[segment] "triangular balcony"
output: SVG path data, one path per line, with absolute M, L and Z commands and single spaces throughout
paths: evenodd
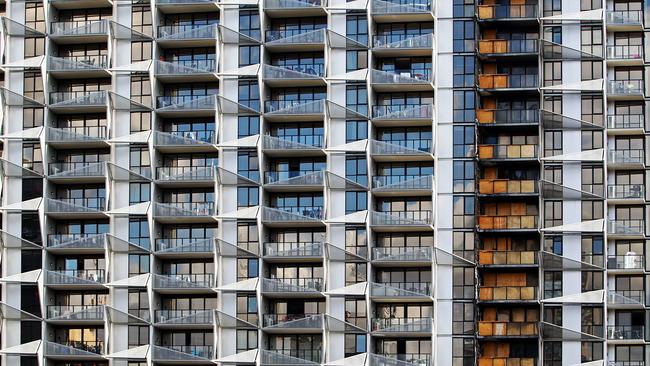
M 101 233 L 97 234 L 54 234 L 48 235 L 47 246 L 48 251 L 59 251 L 69 253 L 75 252 L 84 253 L 103 253 L 106 249 L 107 242 L 106 238 L 106 234 Z
M 212 292 L 212 288 L 214 287 L 214 275 L 211 273 L 200 273 L 196 274 L 153 274 L 153 289 L 162 293 L 172 292 L 172 293 L 188 291 L 193 291 Z
M 644 290 L 609 290 L 607 294 L 607 303 L 609 308 L 638 308 L 643 309 L 645 306 L 645 299 L 646 295 Z
M 322 358 L 322 351 L 317 349 L 304 349 L 300 350 L 296 349 L 266 350 L 262 349 L 260 351 L 260 366 L 319 366 Z
M 202 238 L 198 239 L 182 238 L 161 238 L 156 240 L 156 250 L 155 254 L 160 256 L 177 257 L 213 257 L 216 250 L 214 238 Z
M 285 121 L 283 120 L 292 121 L 292 120 L 299 121 L 312 121 L 321 120 L 324 118 L 325 104 L 325 100 L 270 100 L 265 102 L 265 117 L 270 120 Z
M 380 35 L 374 36 L 373 41 L 373 52 L 383 56 L 395 56 L 400 55 L 407 56 L 428 56 L 432 55 L 434 46 L 434 36 L 432 32 L 427 34 L 417 35 L 398 34 Z
M 433 325 L 433 319 L 430 317 L 419 317 L 417 318 L 373 318 L 371 321 L 371 327 L 373 334 L 377 335 L 394 336 L 407 335 L 411 336 L 420 335 L 426 335 L 431 334 Z
M 372 255 L 373 263 L 383 262 L 386 263 L 394 263 L 398 262 L 402 265 L 409 264 L 416 264 L 420 263 L 425 264 L 430 264 L 433 260 L 433 247 L 378 247 L 372 248 Z
M 324 325 L 324 318 L 323 314 L 264 314 L 263 321 L 264 330 L 268 333 L 287 333 L 298 332 L 302 333 L 306 332 L 319 333 L 323 331 Z
M 323 242 L 291 242 L 275 243 L 271 242 L 269 243 L 264 243 L 264 257 L 266 261 L 272 261 L 275 259 L 284 261 L 293 259 L 296 260 L 305 260 L 309 259 L 318 260 L 323 258 Z
M 162 203 L 156 202 L 153 206 L 153 215 L 155 219 L 161 222 L 177 222 L 181 221 L 186 222 L 193 222 L 214 221 L 216 214 L 215 206 L 214 202 L 207 201 L 205 202 L 188 202 Z
M 106 216 L 104 212 L 106 210 L 105 206 L 106 202 L 104 197 L 96 197 L 94 198 L 59 198 L 55 199 L 49 198 L 45 198 L 45 207 L 44 211 L 46 215 L 56 218 L 103 218 Z
M 83 37 L 85 42 L 90 43 L 98 43 L 107 38 L 109 34 L 109 20 L 105 19 L 100 20 L 80 21 L 66 21 L 50 22 L 50 37 L 53 39 L 60 39 L 76 37 Z
M 217 42 L 217 23 L 213 24 L 190 24 L 168 25 L 163 25 L 158 27 L 158 34 L 157 43 L 160 43 L 164 47 L 183 47 L 192 46 L 196 47 L 201 46 L 216 46 Z
M 216 81 L 217 77 L 216 73 L 217 69 L 217 63 L 215 59 L 198 59 L 196 60 L 178 60 L 169 62 L 160 60 L 155 60 L 155 73 L 158 79 L 164 82 L 195 81 Z
M 103 288 L 103 285 L 106 281 L 106 275 L 105 270 L 101 269 L 73 270 L 75 269 L 67 270 L 45 270 L 45 284 L 49 287 L 74 288 L 78 287 Z
M 288 278 L 278 279 L 262 278 L 262 282 L 261 291 L 268 296 L 278 296 L 282 297 L 299 296 L 321 296 L 324 289 L 324 283 L 322 278 Z
M 373 185 L 372 192 L 379 196 L 402 195 L 422 195 L 431 194 L 431 190 L 433 189 L 433 175 L 381 175 L 379 176 L 373 176 L 372 181 Z
M 310 225 L 317 224 L 321 224 L 324 217 L 324 211 L 323 207 L 317 206 L 297 206 L 285 207 L 287 206 L 275 208 L 273 207 L 262 207 L 262 222 L 272 225 L 274 224 L 282 226 L 287 225 L 296 225 L 305 224 Z
M 215 318 L 213 309 L 196 310 L 192 309 L 174 309 L 170 310 L 155 310 L 155 325 L 160 328 L 174 328 L 178 327 L 195 329 L 196 328 L 211 328 L 214 326 Z
M 213 364 L 212 359 L 214 359 L 214 347 L 206 345 L 191 345 L 185 346 L 181 345 L 169 346 L 162 346 L 152 345 L 151 357 L 154 362 L 161 363 L 186 363 L 190 364 L 199 363 Z
M 91 306 L 93 305 L 47 305 L 47 318 L 49 322 L 64 323 L 71 323 L 77 325 L 80 323 L 103 323 L 105 319 L 105 309 L 103 305 Z
M 48 359 L 67 360 L 96 360 L 103 359 L 104 346 L 103 341 L 98 340 L 96 341 L 87 341 L 83 342 L 75 341 L 68 341 L 54 342 L 46 341 L 45 344 L 44 354 Z
M 432 293 L 431 290 L 431 284 L 427 282 L 392 282 L 388 283 L 370 283 L 370 294 L 371 298 L 415 298 L 430 299 Z
M 322 50 L 325 45 L 327 29 L 322 28 L 310 31 L 300 30 L 269 30 L 265 32 L 266 40 L 265 47 L 271 51 L 280 50 L 292 50 L 296 52 L 301 51 L 315 51 Z
M 409 122 L 430 126 L 433 122 L 434 109 L 432 104 L 405 104 L 401 105 L 374 105 L 372 111 L 372 119 L 381 125 L 394 125 L 398 123 Z
M 85 147 L 105 147 L 109 145 L 106 139 L 108 139 L 107 126 L 89 126 L 87 127 L 65 127 L 59 128 L 49 127 L 45 129 L 46 133 L 45 138 L 49 145 L 58 148 L 65 148 L 78 147 L 82 145 Z
M 313 16 L 326 15 L 327 13 L 325 7 L 325 0 L 264 0 L 264 11 L 270 15 L 279 17 L 284 16 Z
M 108 107 L 108 92 L 104 90 L 97 91 L 59 91 L 50 93 L 49 108 L 54 111 L 62 113 L 71 112 L 85 112 L 89 113 L 94 112 L 105 112 Z
M 75 180 L 75 183 L 82 182 L 103 182 L 106 178 L 106 166 L 105 162 L 73 162 L 69 163 L 52 163 L 48 164 L 48 170 L 49 172 L 48 179 L 55 181 Z
M 324 171 L 267 171 L 265 174 L 265 187 L 269 191 L 293 191 L 297 190 L 306 191 L 322 191 L 324 188 Z
M 108 55 L 90 55 L 86 56 L 66 56 L 60 57 L 50 56 L 47 58 L 48 62 L 48 70 L 52 76 L 61 78 L 70 77 L 80 78 L 87 77 L 102 77 L 109 76 L 107 69 L 110 67 L 109 62 Z
M 432 74 L 427 70 L 412 70 L 393 72 L 373 69 L 371 72 L 371 83 L 374 89 L 381 92 L 396 91 L 422 91 L 433 90 L 433 81 Z
M 159 96 L 157 99 L 157 112 L 164 116 L 175 116 L 181 113 L 184 117 L 195 116 L 213 116 L 216 112 L 216 96 L 212 95 L 200 96 L 202 95 L 192 96 L 181 95 L 177 96 Z
M 307 155 L 311 156 L 316 155 L 323 155 L 324 137 L 323 135 L 311 135 L 289 136 L 278 137 L 267 135 L 262 135 L 262 147 L 265 153 L 275 156 L 279 155 L 286 156 L 298 155 L 303 156 Z
M 421 228 L 423 229 L 430 228 L 433 222 L 433 215 L 431 210 L 419 210 L 417 211 L 370 211 L 370 225 L 376 228 L 389 227 L 406 229 L 407 228 Z
M 263 79 L 267 85 L 271 87 L 294 86 L 316 86 L 325 85 L 325 64 L 292 65 L 278 66 L 263 64 Z

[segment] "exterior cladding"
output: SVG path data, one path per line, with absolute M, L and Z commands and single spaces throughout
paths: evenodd
M 461 366 L 650 366 L 646 249 L 648 241 L 646 173 L 646 30 L 649 26 L 646 2 L 619 0 L 353 0 L 0 0 L 2 75 L 0 275 L 0 353 L 3 364 L 62 366 L 242 365 Z

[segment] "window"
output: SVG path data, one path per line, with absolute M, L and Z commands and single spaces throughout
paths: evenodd
M 457 158 L 462 157 L 467 157 L 465 158 L 473 157 L 475 150 L 475 126 L 453 126 L 453 157 Z
M 368 51 L 364 50 L 346 50 L 346 72 L 348 72 L 363 69 L 368 67 Z
M 252 278 L 255 278 L 259 276 L 259 260 L 256 258 L 237 258 L 237 281 L 240 281 Z
M 544 227 L 553 227 L 562 225 L 563 221 L 563 202 L 555 200 L 544 200 Z
M 592 54 L 598 57 L 603 57 L 604 54 L 603 49 L 603 30 L 602 26 L 581 26 L 581 50 L 587 53 Z
M 604 189 L 604 170 L 602 165 L 596 166 L 586 165 L 588 166 L 582 166 L 582 191 L 588 192 L 604 197 L 605 194 Z
M 454 90 L 453 95 L 453 123 L 467 123 L 475 121 L 476 113 L 475 111 L 476 105 L 475 101 L 476 97 L 474 91 L 462 91 Z
M 544 174 L 543 172 L 544 179 L 550 182 L 561 185 L 563 180 L 562 167 L 563 166 L 554 165 L 544 166 Z
M 351 120 L 346 122 L 346 143 L 352 142 L 360 140 L 367 139 L 368 137 L 368 122 L 364 120 Z
M 474 304 L 466 302 L 453 302 L 452 307 L 452 331 L 454 335 L 470 335 L 474 334 L 475 310 Z
M 363 85 L 346 85 L 346 107 L 361 114 L 365 116 L 368 115 L 368 93 L 365 84 Z
M 366 334 L 345 334 L 344 342 L 345 352 L 345 357 L 349 357 L 358 354 L 366 352 L 366 348 L 367 338 Z
M 255 116 L 238 116 L 238 138 L 242 138 L 244 137 L 256 135 L 260 133 L 260 122 L 259 117 Z
M 475 281 L 474 268 L 464 267 L 453 267 L 453 299 L 467 299 L 472 300 L 475 296 Z
M 615 357 L 614 357 L 616 361 L 624 365 L 628 364 L 632 365 L 636 364 L 641 365 L 645 364 L 645 357 L 644 350 L 645 346 L 634 346 L 622 345 L 618 345 L 614 347 Z
M 602 8 L 602 0 L 581 0 L 581 11 L 595 10 L 598 9 Z
M 149 226 L 147 218 L 130 218 L 129 221 L 129 242 L 133 243 L 141 247 L 146 249 L 150 248 L 150 241 Z
M 474 339 L 470 338 L 463 338 L 454 337 L 452 340 L 452 366 L 471 366 L 475 364 L 475 344 Z
M 150 36 L 153 35 L 153 25 L 151 9 L 150 5 L 138 6 L 133 5 L 131 8 L 132 16 L 131 28 L 139 32 Z
M 128 348 L 133 348 L 149 344 L 149 326 L 142 326 L 128 325 Z
M 259 233 L 257 224 L 254 222 L 237 222 L 237 246 L 242 248 L 250 252 L 255 253 L 259 253 Z
M 131 112 L 130 117 L 130 132 L 133 133 L 151 130 L 151 112 Z
M 588 362 L 599 360 L 603 360 L 603 348 L 604 342 L 600 341 L 582 341 L 581 344 L 581 360 Z
M 146 290 L 138 290 L 128 289 L 128 313 L 142 319 L 148 319 L 149 315 L 149 307 L 148 294 Z
M 345 298 L 345 322 L 352 324 L 362 329 L 367 329 L 367 321 L 366 302 L 364 298 L 357 299 L 353 299 Z
M 367 45 L 368 43 L 368 23 L 366 15 L 347 15 L 346 30 L 346 36 L 362 44 Z
M 152 41 L 132 41 L 131 44 L 131 61 L 136 62 L 150 60 L 152 59 Z
M 455 20 L 453 23 L 453 52 L 475 52 L 475 24 L 473 20 Z
M 23 95 L 28 98 L 32 99 L 39 102 L 44 102 L 43 80 L 40 72 L 24 72 L 24 76 Z
M 345 245 L 346 251 L 359 256 L 363 258 L 368 258 L 368 253 L 367 232 L 365 226 L 346 226 L 345 233 Z
M 474 87 L 475 83 L 475 56 L 453 56 L 453 87 Z
M 256 181 L 260 181 L 259 164 L 258 155 L 257 151 L 253 150 L 238 151 L 238 174 L 251 180 Z
M 43 2 L 24 2 L 25 10 L 25 26 L 35 30 L 44 34 L 46 33 L 45 20 L 45 16 Z
M 129 262 L 129 277 L 131 277 L 143 274 L 150 273 L 150 258 L 148 254 L 129 254 L 128 258 Z
M 364 191 L 345 191 L 345 200 L 346 214 L 348 214 L 364 210 L 367 210 L 367 193 Z
M 43 166 L 42 151 L 40 143 L 28 143 L 24 142 L 22 149 L 22 167 L 33 171 L 42 174 L 44 173 Z
M 44 108 L 23 108 L 23 129 L 28 129 L 30 128 L 43 126 L 44 116 Z
M 347 286 L 362 282 L 367 282 L 367 263 L 350 262 L 346 262 L 345 267 L 345 285 Z
M 453 18 L 469 18 L 474 16 L 475 12 L 474 8 L 475 4 L 475 0 L 453 0 Z
M 475 165 L 473 161 L 453 161 L 453 193 L 472 193 L 475 189 Z
M 146 202 L 151 200 L 150 183 L 129 183 L 129 205 L 133 205 L 139 203 Z
M 544 156 L 549 157 L 559 155 L 561 155 L 563 150 L 562 131 L 544 131 Z
M 581 203 L 582 220 L 585 221 L 595 220 L 603 218 L 604 212 L 604 202 L 601 200 L 583 200 Z
M 544 347 L 543 352 L 544 362 L 544 366 L 562 366 L 562 341 L 544 341 L 543 344 Z
M 475 224 L 475 196 L 453 196 L 453 228 L 473 228 Z
M 151 177 L 151 164 L 149 151 L 147 147 L 130 147 L 130 170 L 136 173 L 145 177 Z
M 260 101 L 259 86 L 257 81 L 251 80 L 239 80 L 239 88 L 238 101 L 239 103 L 252 109 L 258 111 L 260 110 Z
M 581 332 L 588 334 L 602 337 L 604 334 L 603 324 L 604 320 L 604 313 L 602 307 L 584 305 L 581 309 Z
M 250 207 L 259 205 L 259 187 L 237 187 L 237 200 L 238 208 Z
M 255 45 L 239 45 L 239 66 L 245 66 L 252 65 L 260 63 L 260 47 Z
M 475 236 L 473 231 L 453 231 L 453 253 L 462 257 L 473 261 L 474 259 Z
M 258 348 L 258 331 L 256 330 L 241 329 L 237 329 L 236 334 L 236 338 L 237 345 L 236 352 L 238 353 Z
M 239 10 L 239 32 L 247 36 L 256 40 L 261 40 L 261 30 L 259 13 L 257 9 L 253 10 Z
M 364 186 L 368 186 L 367 167 L 367 158 L 363 155 L 347 155 L 346 158 L 346 178 L 358 183 Z
M 36 57 L 44 54 L 45 50 L 45 37 L 25 37 L 24 42 L 24 52 L 25 58 Z
M 544 26 L 543 31 L 544 39 L 557 44 L 562 44 L 562 27 L 558 26 Z
M 545 237 L 544 240 L 544 250 L 547 252 L 555 254 L 561 256 L 563 253 L 563 243 L 562 236 L 554 236 L 550 237 Z
M 151 84 L 148 76 L 131 76 L 131 99 L 137 102 L 146 106 L 152 106 L 152 101 Z
M 597 271 L 581 271 L 581 286 L 582 292 L 594 291 L 603 289 L 604 284 L 603 279 L 603 272 Z
M 603 78 L 603 65 L 602 61 L 581 61 L 581 80 L 585 81 L 588 80 L 600 79 Z
M 543 65 L 544 65 L 544 86 L 551 86 L 558 85 L 562 84 L 562 61 L 545 61 Z
M 562 275 L 562 271 L 544 271 L 544 297 L 545 299 L 557 297 L 562 296 L 562 286 L 563 282 Z
M 237 295 L 237 318 L 241 319 L 248 322 L 252 324 L 258 324 L 258 304 L 256 295 Z
M 592 264 L 596 266 L 604 267 L 604 251 L 603 236 L 590 236 L 586 235 L 581 237 L 581 259 L 583 262 Z
M 590 122 L 599 126 L 604 126 L 604 105 L 602 96 L 582 96 L 581 101 L 581 119 L 585 121 Z

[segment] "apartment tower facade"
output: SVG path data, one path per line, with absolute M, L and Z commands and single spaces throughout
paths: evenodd
M 650 158 L 646 155 L 650 90 L 645 36 L 650 28 L 649 0 L 8 0 L 0 2 L 0 137 L 2 152 L 0 159 L 0 355 L 2 364 L 28 366 L 290 365 L 320 366 L 650 366 L 650 263 L 645 258 L 650 229 L 645 219 L 650 193 L 645 187 Z

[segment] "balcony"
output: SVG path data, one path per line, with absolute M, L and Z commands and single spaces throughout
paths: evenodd
M 478 154 L 479 160 L 486 160 L 490 161 L 499 160 L 509 160 L 518 161 L 520 160 L 537 161 L 539 156 L 538 151 L 538 145 L 534 144 L 480 144 L 478 147 Z
M 263 135 L 262 140 L 262 146 L 264 153 L 270 156 L 298 156 L 302 157 L 307 156 L 322 156 L 325 154 L 322 150 L 324 146 L 324 136 L 319 134 L 312 135 L 287 135 L 280 137 L 267 135 Z
M 213 364 L 212 360 L 215 358 L 214 347 L 210 345 L 188 345 L 160 346 L 152 345 L 151 357 L 154 362 L 159 363 L 200 363 Z
M 409 70 L 387 71 L 372 69 L 371 72 L 371 83 L 374 89 L 379 92 L 402 91 L 424 91 L 433 90 L 433 76 L 430 71 L 425 69 L 419 70 Z
M 646 365 L 645 361 L 608 361 L 607 366 L 644 366 Z
M 97 91 L 72 91 L 50 92 L 50 109 L 56 112 L 67 113 L 85 112 L 86 113 L 105 112 L 107 109 L 108 92 L 104 90 Z
M 217 1 L 215 0 L 156 0 L 156 7 L 164 13 L 180 13 L 188 11 L 196 11 L 194 12 L 203 11 L 207 12 L 218 10 Z
M 92 8 L 113 7 L 113 0 L 51 0 L 48 2 L 57 9 L 73 9 Z
M 209 328 L 210 329 L 214 327 L 214 310 L 210 309 L 163 309 L 155 311 L 155 325 L 160 328 L 168 328 L 181 327 L 185 329 Z
M 607 269 L 618 272 L 618 271 L 631 272 L 643 272 L 645 267 L 644 255 L 636 254 L 631 252 L 624 255 L 612 255 L 607 257 Z
M 216 248 L 214 238 L 161 238 L 156 240 L 155 244 L 156 246 L 155 253 L 157 256 L 172 257 L 200 257 L 209 258 L 214 256 Z
M 405 123 L 409 123 L 409 125 L 431 125 L 433 120 L 433 105 L 429 104 L 405 104 L 403 105 L 376 105 L 372 107 L 372 113 L 373 123 L 378 126 L 391 126 L 402 125 Z
M 387 336 L 391 337 L 400 336 L 430 336 L 433 328 L 433 319 L 429 317 L 410 317 L 406 318 L 371 318 L 371 327 L 373 335 L 378 336 Z
M 61 340 L 56 342 L 46 342 L 45 345 L 44 355 L 50 359 L 56 359 L 64 361 L 79 360 L 103 360 L 104 345 L 102 340 L 90 341 L 83 341 Z
M 606 21 L 607 29 L 613 31 L 635 31 L 633 30 L 642 31 L 643 29 L 643 11 L 639 10 L 620 10 L 622 11 L 607 10 L 606 17 Z
M 477 122 L 482 126 L 511 126 L 515 125 L 530 126 L 537 126 L 539 123 L 539 111 L 534 109 L 477 109 L 476 116 Z
M 431 265 L 433 258 L 433 247 L 376 247 L 372 249 L 372 260 L 375 265 L 381 265 L 381 264 L 406 266 Z
M 409 300 L 407 299 L 421 300 L 430 299 L 432 294 L 431 283 L 429 282 L 383 282 L 379 283 L 371 283 L 370 290 L 370 297 L 376 301 L 381 300 L 390 300 L 394 299 L 401 300 Z
M 211 293 L 214 286 L 214 274 L 210 273 L 195 273 L 191 274 L 153 274 L 153 289 L 160 293 L 183 293 L 187 292 L 194 293 L 194 292 Z
M 322 51 L 325 45 L 327 29 L 322 28 L 321 29 L 311 30 L 290 29 L 284 30 L 267 30 L 265 34 L 266 40 L 265 47 L 269 49 L 269 51 L 290 51 L 294 52 L 317 51 Z
M 95 218 L 99 219 L 107 217 L 104 213 L 106 201 L 104 197 L 93 197 L 91 198 L 58 198 L 54 199 L 46 198 L 44 213 L 50 217 L 59 219 L 84 218 L 90 219 Z
M 609 203 L 643 203 L 645 196 L 645 185 L 641 184 L 619 184 L 617 185 L 608 185 L 607 190 L 607 198 Z
M 494 355 L 496 356 L 482 356 L 478 358 L 478 365 L 481 366 L 533 366 L 538 365 L 538 361 L 536 358 L 524 357 L 503 357 Z
M 281 298 L 292 297 L 319 297 L 323 296 L 322 291 L 324 291 L 324 282 L 322 278 L 284 278 L 278 279 L 262 278 L 262 283 L 261 290 L 263 294 L 268 297 L 277 297 Z
M 184 202 L 162 203 L 154 203 L 153 210 L 153 215 L 156 220 L 166 223 L 181 222 L 192 222 L 213 221 L 216 214 L 215 206 L 214 202 Z
M 618 219 L 607 220 L 607 228 L 610 238 L 625 237 L 637 237 L 641 238 L 644 237 L 645 229 L 645 223 L 643 219 L 630 219 L 628 220 Z
M 105 181 L 106 177 L 106 166 L 105 162 L 72 162 L 68 163 L 52 163 L 48 164 L 48 179 L 53 182 L 93 183 L 101 183 Z
M 294 192 L 299 191 L 322 192 L 324 188 L 324 171 L 268 171 L 264 173 L 265 181 L 265 188 L 270 192 Z
M 479 194 L 489 196 L 522 196 L 537 195 L 539 192 L 539 186 L 535 180 L 522 180 L 500 179 L 479 179 Z
M 267 333 L 292 333 L 296 332 L 303 333 L 321 333 L 323 330 L 323 314 L 263 314 L 263 326 Z
M 321 359 L 323 358 L 322 349 L 303 349 L 288 348 L 282 349 L 260 350 L 261 365 L 268 366 L 274 365 L 283 366 L 287 365 L 306 366 L 315 366 L 320 365 Z
M 58 42 L 75 43 L 98 43 L 107 41 L 109 30 L 109 20 L 105 19 L 100 20 L 80 21 L 59 21 L 50 23 L 50 38 Z
M 173 47 L 209 47 L 217 45 L 217 24 L 180 24 L 178 25 L 164 25 L 157 28 L 158 34 L 157 43 L 164 47 L 172 48 Z
M 502 39 L 485 39 L 478 41 L 478 53 L 482 56 L 491 58 L 502 57 L 506 57 L 510 58 L 515 57 L 522 57 L 526 56 L 537 57 L 539 50 L 539 39 L 514 39 L 510 40 Z
M 48 251 L 56 252 L 59 251 L 69 253 L 85 253 L 102 254 L 106 249 L 106 234 L 101 233 L 97 234 L 52 234 L 48 235 L 47 246 Z
M 522 251 L 500 250 L 479 250 L 478 257 L 478 264 L 481 266 L 498 267 L 502 266 L 506 267 L 510 266 L 521 267 L 534 267 L 538 265 L 538 251 Z
M 204 81 L 208 82 L 217 80 L 217 68 L 215 59 L 194 59 L 192 60 L 176 60 L 168 62 L 159 60 L 155 60 L 155 73 L 157 78 L 163 82 L 188 82 L 192 81 L 196 82 L 200 81 Z
M 384 353 L 382 354 L 368 354 L 369 365 L 378 366 L 432 366 L 431 353 Z
M 499 21 L 518 22 L 534 22 L 536 25 L 539 14 L 538 6 L 535 4 L 516 4 L 502 5 L 478 5 L 477 8 L 479 21 L 486 21 L 495 22 Z
M 216 112 L 216 95 L 179 95 L 175 96 L 161 96 L 157 97 L 157 113 L 162 116 L 171 117 L 181 115 L 184 117 L 199 116 L 213 116 Z
M 99 148 L 108 146 L 106 139 L 108 139 L 107 126 L 76 126 L 74 127 L 69 127 L 55 128 L 51 127 L 46 129 L 46 140 L 49 146 L 59 148 L 88 147 L 90 148 L 95 147 Z
M 478 321 L 478 333 L 479 337 L 508 337 L 523 338 L 532 337 L 536 337 L 539 335 L 538 322 L 489 321 Z
M 325 100 L 269 100 L 265 102 L 265 117 L 271 121 L 318 121 L 323 119 L 325 108 Z
M 635 342 L 637 341 L 643 343 L 645 336 L 644 325 L 607 325 L 607 340 L 618 343 L 620 342 L 624 343 L 630 341 Z
M 607 300 L 608 308 L 613 309 L 637 309 L 635 308 L 643 309 L 645 302 L 645 290 L 609 290 L 607 296 Z
M 326 4 L 325 0 L 264 0 L 264 10 L 270 17 L 305 16 L 312 16 L 327 15 L 325 8 Z
M 433 212 L 429 210 L 415 210 L 411 211 L 370 211 L 370 224 L 376 231 L 391 231 L 396 229 L 403 230 L 427 230 L 432 228 L 433 220 Z
M 81 55 L 79 56 L 48 57 L 48 70 L 53 77 L 60 78 L 66 78 L 70 77 L 77 78 L 81 78 L 85 77 L 89 78 L 110 76 L 106 69 L 110 67 L 108 55 Z
M 478 229 L 482 231 L 537 231 L 538 215 L 518 215 L 514 216 L 504 215 L 478 215 Z
M 153 136 L 153 143 L 158 151 L 166 153 L 184 153 L 197 151 L 206 152 L 212 152 L 217 150 L 215 146 L 216 140 L 215 131 L 210 129 L 206 130 L 176 131 L 167 132 L 154 131 Z
M 323 243 L 319 242 L 290 242 L 276 243 L 270 242 L 264 244 L 263 248 L 264 258 L 266 262 L 272 262 L 276 260 L 284 262 L 288 260 L 291 261 L 321 261 L 323 258 Z
M 538 299 L 538 288 L 534 286 L 484 286 L 482 284 L 479 288 L 479 301 L 486 302 L 536 302 Z
M 427 175 L 423 176 L 417 175 L 381 175 L 372 177 L 372 192 L 377 196 L 411 196 L 432 194 L 430 193 L 433 188 L 433 176 Z
M 434 40 L 433 32 L 429 34 L 416 35 L 400 34 L 393 34 L 377 35 L 373 37 L 373 53 L 379 56 L 431 56 L 433 52 L 433 46 Z
M 537 74 L 531 74 L 527 75 L 521 74 L 480 74 L 478 78 L 478 88 L 486 92 L 496 92 L 501 91 L 518 92 L 530 90 L 537 90 L 539 83 Z
M 389 22 L 412 21 L 433 21 L 433 3 L 429 0 L 372 0 L 370 4 L 370 9 L 373 19 L 377 22 Z
M 645 124 L 645 116 L 642 114 L 630 114 L 626 115 L 607 115 L 608 132 L 611 133 L 613 132 L 617 134 L 641 134 L 644 132 Z M 619 131 L 610 131 L 612 130 L 621 130 Z
M 215 166 L 210 165 L 208 166 L 188 166 L 160 167 L 156 168 L 156 183 L 167 186 L 215 186 L 216 171 Z
M 606 49 L 607 53 L 607 64 L 614 66 L 639 66 L 644 64 L 644 49 L 643 45 L 608 45 Z
M 608 99 L 617 100 L 639 100 L 644 98 L 644 80 L 607 80 L 607 93 Z
M 73 289 L 77 288 L 100 289 L 104 288 L 103 284 L 106 282 L 106 277 L 105 270 L 101 269 L 73 270 L 75 269 L 67 270 L 46 270 L 45 283 L 48 286 L 56 289 Z
M 429 161 L 433 159 L 432 150 L 432 144 L 433 142 L 431 138 L 426 138 L 422 139 L 402 140 L 378 141 L 380 140 L 370 140 L 370 153 L 374 161 L 378 162 L 391 161 L 398 161 L 402 162 L 407 161 Z
M 268 86 L 273 87 L 292 86 L 290 87 L 301 86 L 322 86 L 326 85 L 324 77 L 325 77 L 325 64 L 319 64 L 292 65 L 276 66 L 265 64 L 263 66 L 263 79 Z
M 63 323 L 79 325 L 79 323 L 99 324 L 103 324 L 104 320 L 104 306 L 88 305 L 47 305 L 47 321 L 59 324 Z
M 626 169 L 640 169 L 644 168 L 645 156 L 643 149 L 610 149 L 608 152 L 608 168 L 617 169 L 617 168 Z

